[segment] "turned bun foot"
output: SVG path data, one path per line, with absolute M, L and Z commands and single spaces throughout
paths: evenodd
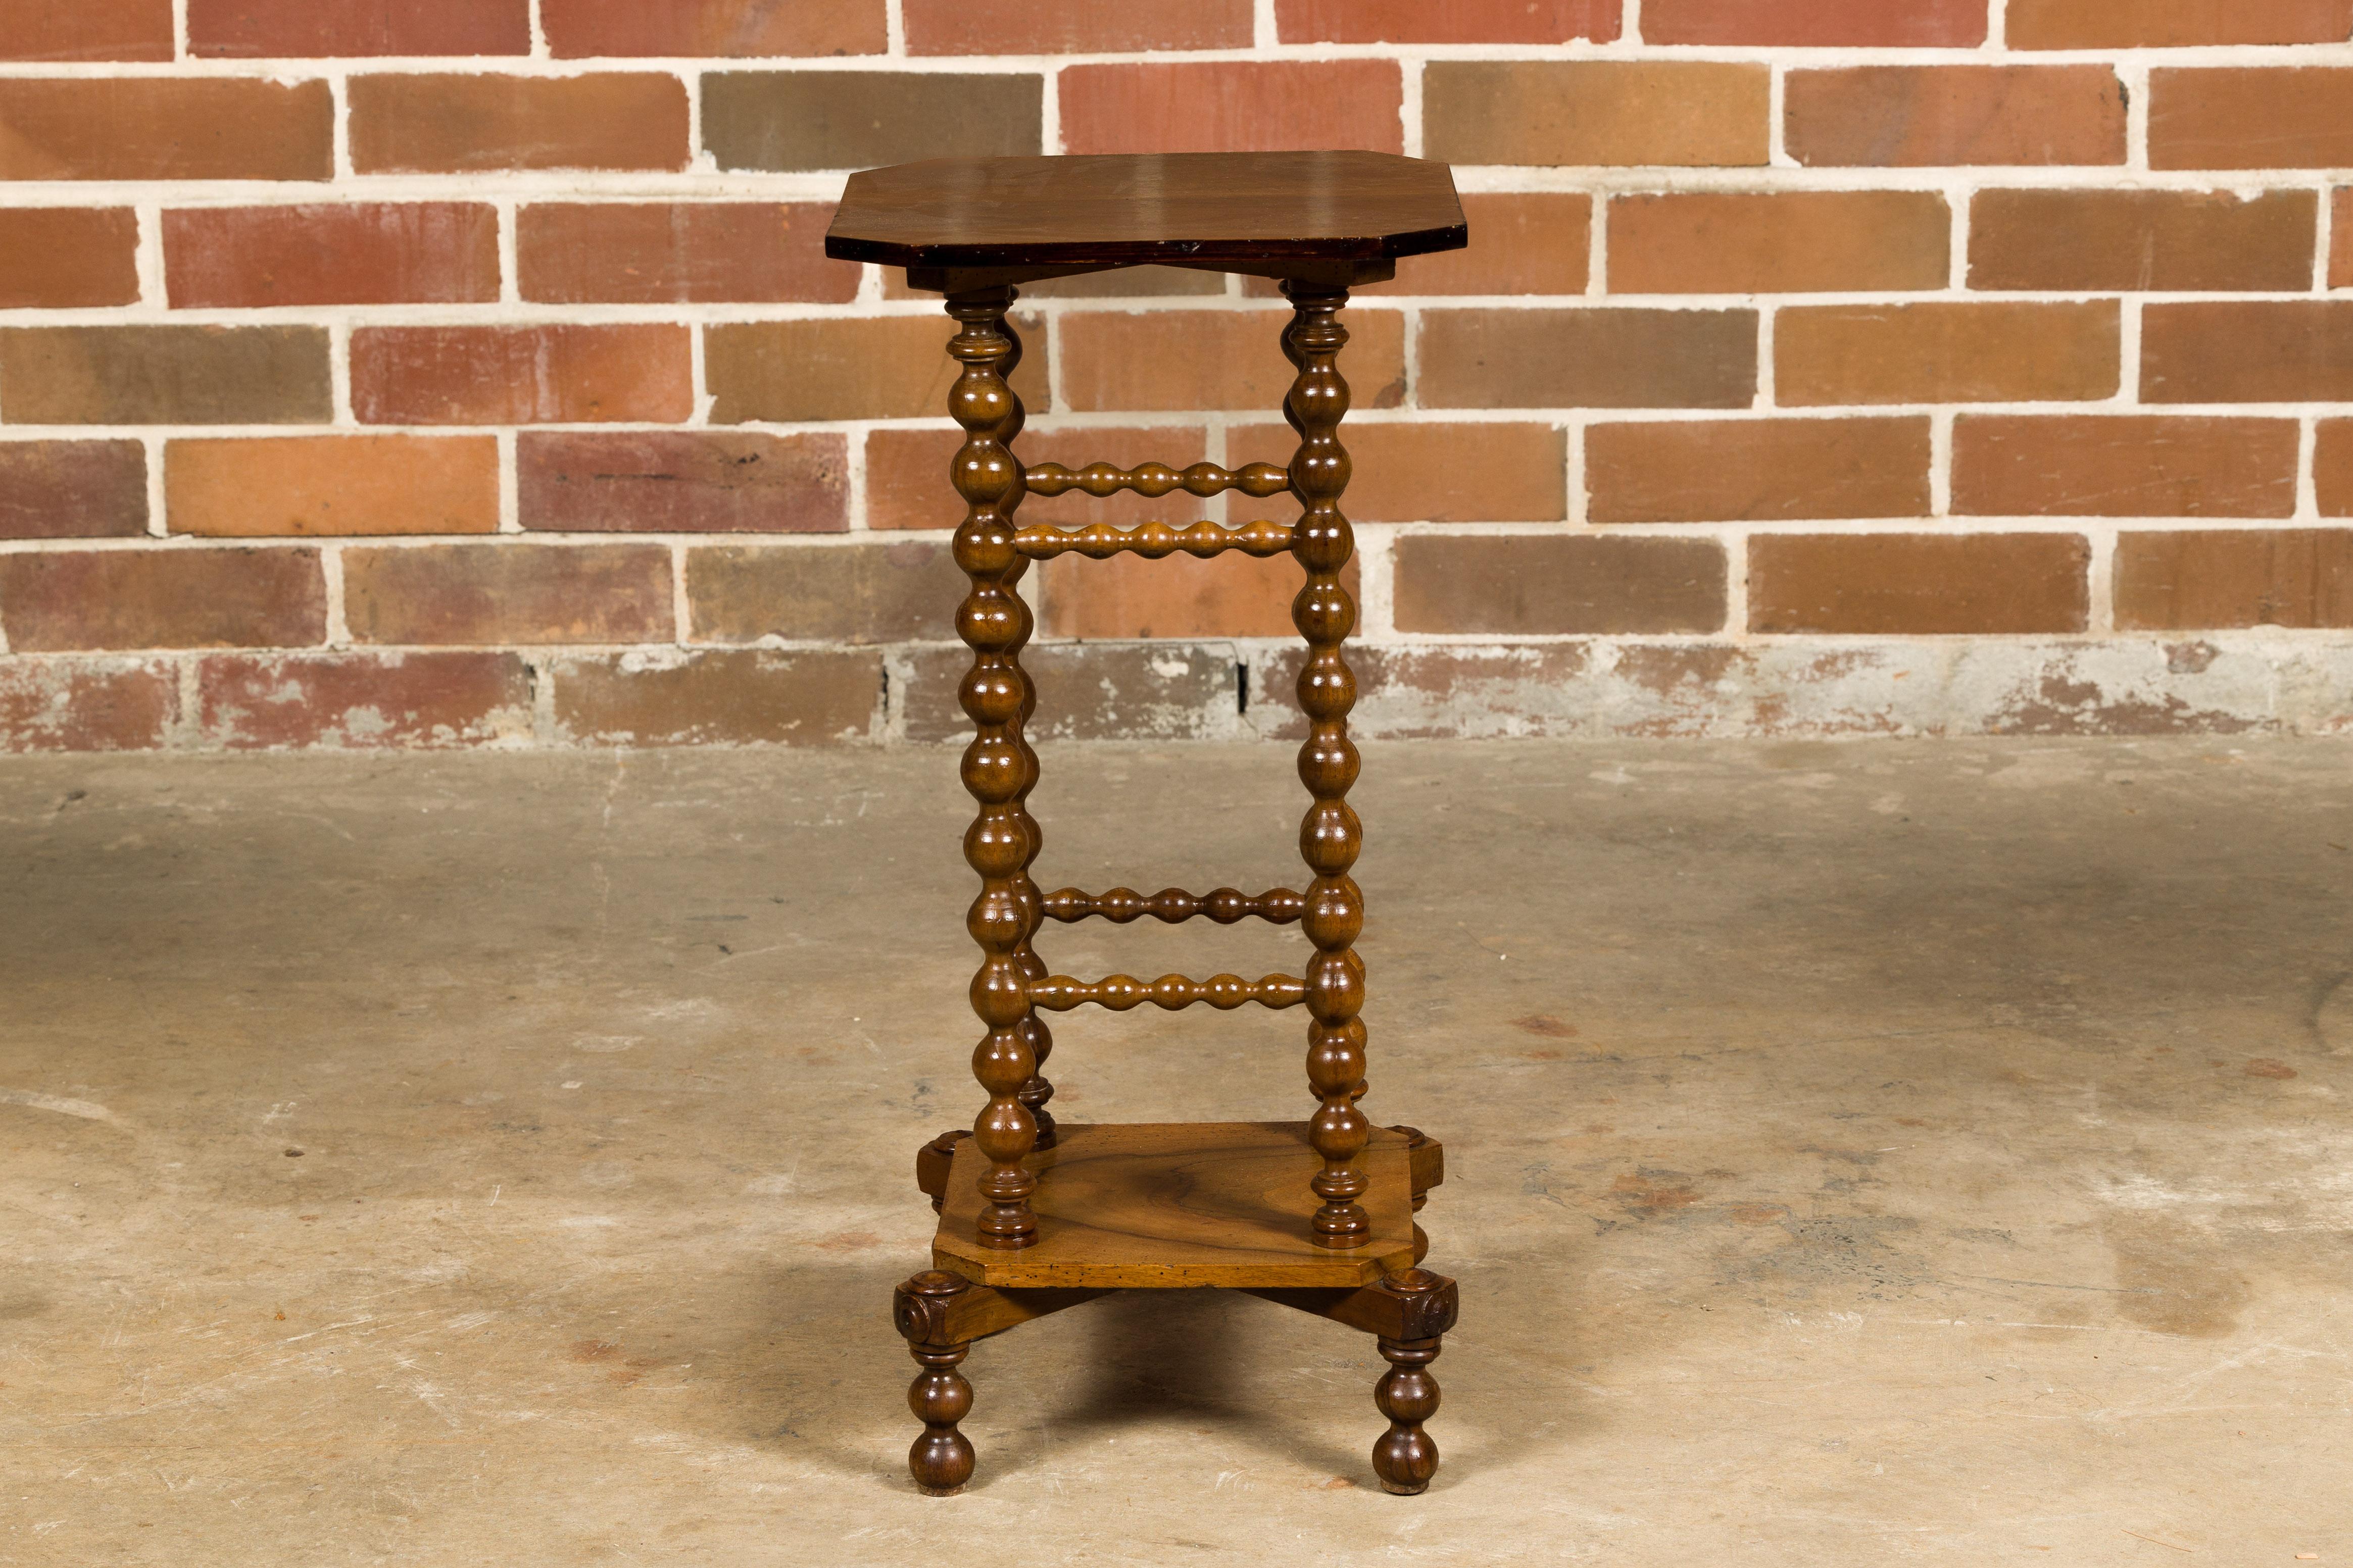
M 1377 1407 L 1391 1422 L 1390 1429 L 1376 1441 L 1371 1458 L 1383 1490 L 1395 1495 L 1417 1495 L 1426 1489 L 1439 1465 L 1439 1448 L 1420 1425 L 1439 1411 L 1440 1391 L 1426 1367 L 1440 1353 L 1440 1340 L 1398 1341 L 1383 1336 L 1378 1341 L 1379 1350 L 1392 1365 L 1377 1384 L 1375 1395 Z

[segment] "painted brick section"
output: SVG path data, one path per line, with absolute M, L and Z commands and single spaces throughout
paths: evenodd
M 1914 47 L 1970 47 L 1984 42 L 1988 30 L 1987 0 L 1917 0 L 1892 5 L 1883 0 L 1645 0 L 1642 16 L 1643 41 L 1657 44 L 1707 45 Z
M 66 552 L 0 555 L 0 623 L 13 652 L 164 648 L 306 647 L 322 643 L 325 631 L 325 589 L 319 551 L 306 548 Z
M 1062 386 L 1071 410 L 1082 411 L 1250 409 L 1277 408 L 1297 374 L 1280 350 L 1280 331 L 1290 318 L 1287 311 L 1197 311 L 1167 310 L 1145 312 L 1092 311 L 1063 316 Z M 1353 308 L 1341 318 L 1350 335 L 1342 359 L 1356 408 L 1395 407 L 1402 399 L 1405 377 L 1402 312 Z
M 1397 626 L 1406 632 L 1508 635 L 1714 632 L 1723 627 L 1726 597 L 1726 563 L 1722 545 L 1712 540 L 1609 536 L 1408 534 L 1397 541 L 1394 592 Z
M 941 481 L 963 439 L 960 429 L 874 429 L 866 438 L 868 525 L 876 529 L 953 530 L 963 516 L 964 502 Z M 1206 458 L 1206 432 L 1200 426 L 1092 426 L 1056 431 L 1025 428 L 1017 446 L 1025 466 L 1056 461 L 1074 469 L 1098 460 L 1130 467 L 1153 459 L 1181 468 Z M 1032 492 L 1020 503 L 1019 521 L 1076 526 L 1101 521 L 1127 526 L 1151 519 L 1168 520 L 1181 506 L 1190 521 L 1220 519 L 1225 512 L 1218 500 L 1148 498 L 1126 491 L 1101 500 L 1074 491 L 1056 498 Z
M 1040 740 L 1237 738 L 1241 731 L 1235 708 L 1238 666 L 1230 644 L 1034 644 L 1022 658 L 1038 694 L 1037 710 L 1024 727 L 1026 735 Z M 907 659 L 902 713 L 906 734 L 911 741 L 967 740 L 972 722 L 961 710 L 956 695 L 971 657 L 960 649 L 918 649 Z
M 0 539 L 37 539 L 140 536 L 147 531 L 148 514 L 144 447 L 138 441 L 112 440 L 34 440 L 0 443 Z
M 692 413 L 691 330 L 681 325 L 649 324 L 361 328 L 351 336 L 352 402 L 358 419 L 372 424 L 510 424 L 681 421 Z
M 0 210 L 0 310 L 101 307 L 136 302 L 142 291 L 135 264 L 140 228 L 134 210 L 127 208 L 33 207 Z
M 372 644 L 488 647 L 671 642 L 675 634 L 670 550 L 657 543 L 566 545 L 480 543 L 347 549 L 343 555 L 346 618 L 355 641 Z
M 1609 43 L 1620 35 L 1620 0 L 1451 0 L 1438 5 L 1423 0 L 1275 0 L 1278 37 L 1282 43 L 1549 44 L 1578 39 Z
M 2119 385 L 2120 314 L 2114 300 L 2080 303 L 1932 302 L 1907 305 L 1798 307 L 1781 311 L 1776 321 L 1776 389 L 1781 402 L 1791 405 L 2085 400 L 2112 396 Z
M 175 52 L 172 0 L 75 0 L 69 5 L 56 0 L 0 0 L 0 59 L 34 62 L 169 61 Z
M 2148 148 L 2151 167 L 2161 169 L 2327 168 L 2353 164 L 2353 68 L 2278 68 L 2157 69 L 2151 73 Z
M 2249 200 L 2229 192 L 2058 190 L 1996 190 L 1978 193 L 1971 204 L 1968 283 L 1973 289 L 2063 290 L 2295 291 L 2309 289 L 2313 279 L 2317 197 L 2306 191 L 2268 192 Z
M 1253 35 L 1251 0 L 1190 0 L 1185 4 L 1137 5 L 1131 0 L 902 0 L 908 52 L 914 55 L 992 55 L 1064 54 L 1249 47 Z
M 320 747 L 332 749 L 438 749 L 489 744 L 528 737 L 532 724 L 530 672 L 522 658 L 510 652 L 415 650 L 387 653 L 213 655 L 197 664 L 197 721 L 206 742 L 232 750 Z
M 634 653 L 559 660 L 553 668 L 554 716 L 560 731 L 575 742 L 602 745 L 815 744 L 864 737 L 877 720 L 882 687 L 881 658 L 876 652 L 783 652 L 744 649 L 670 653 Z
M 198 58 L 265 58 L 389 56 L 515 56 L 531 51 L 529 0 L 399 0 L 398 4 L 338 4 L 329 0 L 187 0 L 187 28 L 191 53 Z
M 331 414 L 328 333 L 317 327 L 90 326 L 0 330 L 0 419 L 17 425 L 273 424 L 323 422 Z
M 1757 382 L 1757 316 L 1751 310 L 1676 310 L 1637 309 L 1493 310 L 1429 310 L 1422 313 L 1419 347 L 1420 403 L 1427 407 L 1746 407 L 1754 399 Z
M 2315 466 L 2318 507 L 2325 516 L 2353 516 L 2353 419 L 2339 418 L 2321 421 L 2318 426 Z
M 1943 196 L 1931 193 L 1857 191 L 1756 195 L 1701 193 L 1618 197 L 1612 202 L 1608 221 L 1608 283 L 1613 293 L 1724 293 L 1928 289 L 1944 288 L 1950 271 L 1951 214 Z
M 2115 568 L 2116 623 L 2126 629 L 2217 629 L 2266 626 L 2297 628 L 2353 627 L 2353 529 L 2125 532 L 2118 538 Z
M 706 375 L 713 403 L 709 416 L 715 423 L 922 416 L 942 413 L 958 366 L 944 353 L 954 325 L 935 317 L 893 316 L 713 324 L 703 332 Z M 1010 383 L 1032 414 L 1049 410 L 1044 370 L 1049 346 L 1045 331 L 1016 321 L 1026 341 L 1025 359 Z
M 2353 300 L 2153 303 L 2143 310 L 2141 392 L 2145 402 L 2353 402 Z
M 0 180 L 326 180 L 332 173 L 333 96 L 324 81 L 281 83 L 248 79 L 19 79 L 0 80 Z
M 164 448 L 166 524 L 172 533 L 213 536 L 328 536 L 494 532 L 499 521 L 499 459 L 496 438 L 487 436 L 429 437 L 389 435 L 173 440 Z
M 1424 68 L 1423 90 L 1425 156 L 1458 164 L 1762 165 L 1769 150 L 1769 73 L 1764 67 L 1736 63 L 1639 61 L 1436 61 Z
M 1466 248 L 1400 259 L 1395 280 L 1355 289 L 1353 298 L 1400 295 L 1463 294 L 1499 295 L 1584 293 L 1588 285 L 1593 199 L 1585 194 L 1465 195 L 1461 198 L 1466 221 L 1479 240 Z
M 865 168 L 934 157 L 1033 154 L 1041 151 L 1043 79 L 1034 74 L 901 74 L 880 71 L 750 71 L 708 73 L 702 80 L 702 142 L 722 169 L 779 172 Z
M 1956 421 L 1953 440 L 1952 500 L 1955 512 L 1970 515 L 2155 517 L 2287 517 L 2295 511 L 2299 432 L 2293 420 L 2131 416 L 1963 416 Z
M 565 303 L 628 303 L 810 301 L 841 303 L 855 298 L 861 276 L 858 264 L 827 260 L 821 246 L 832 208 L 824 203 L 536 203 L 518 213 L 517 263 L 522 298 L 534 301 Z
M 686 577 L 692 641 L 745 645 L 765 637 L 860 645 L 954 637 L 953 612 L 969 587 L 944 542 L 905 540 L 890 543 L 809 549 L 717 546 L 693 548 L 687 552 Z
M 0 752 L 100 752 L 154 749 L 164 745 L 177 711 L 177 678 L 170 663 L 152 660 L 21 658 L 0 663 Z
M 1899 66 L 1793 70 L 1785 85 L 1785 139 L 1788 151 L 1801 164 L 1864 166 L 2115 164 L 2125 162 L 2126 117 L 2123 89 L 2113 70 L 2105 65 L 2064 66 Z
M 1927 417 L 1604 423 L 1587 430 L 1585 464 L 1589 521 L 1603 523 L 1921 517 L 1929 511 L 1931 442 Z
M 604 532 L 838 532 L 848 529 L 846 440 L 840 435 L 685 431 L 526 432 L 518 437 L 519 513 L 526 531 Z
M 2353 0 L 2008 0 L 2006 43 L 2013 49 L 2064 49 L 2342 43 L 2353 37 Z
M 691 57 L 750 58 L 880 54 L 887 45 L 884 0 L 825 0 L 819 5 L 790 0 L 541 0 L 542 25 L 554 58 L 623 57 Z
M 2075 534 L 1993 533 L 1965 536 L 1917 534 L 1762 535 L 1751 542 L 1749 560 L 1749 629 L 1754 632 L 1891 635 L 2079 633 L 2088 625 L 2088 542 Z
M 382 73 L 355 76 L 349 84 L 353 167 L 362 174 L 458 173 L 557 169 L 661 171 L 681 169 L 688 160 L 689 104 L 684 86 L 676 77 L 649 73 L 594 73 L 570 78 L 524 78 L 483 74 Z
M 1355 470 L 1341 502 L 1348 517 L 1358 521 L 1398 522 L 1556 521 L 1566 520 L 1566 442 L 1562 431 L 1549 425 L 1511 422 L 1444 423 L 1418 418 L 1411 422 L 1357 423 L 1343 429 Z M 1265 424 L 1229 427 L 1228 454 L 1231 462 L 1267 461 L 1287 466 L 1300 443 L 1287 426 Z M 1275 511 L 1281 503 L 1236 500 L 1236 513 Z
M 1393 61 L 1352 59 L 1326 61 L 1226 61 L 1079 65 L 1060 73 L 1061 138 L 1064 151 L 1078 153 L 1252 151 L 1339 147 L 1397 153 L 1402 149 L 1402 76 Z
M 163 213 L 166 290 L 174 308 L 259 308 L 338 304 L 489 302 L 500 294 L 499 226 L 496 208 L 478 203 L 353 203 L 174 209 Z

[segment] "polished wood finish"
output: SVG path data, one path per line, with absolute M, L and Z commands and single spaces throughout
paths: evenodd
M 1148 1002 L 1170 1012 L 1202 1003 L 1222 1011 L 1254 1002 L 1271 1010 L 1295 1006 L 1307 1000 L 1307 984 L 1296 977 L 1271 973 L 1254 982 L 1228 973 L 1199 981 L 1171 973 L 1145 983 L 1129 975 L 1114 974 L 1095 982 L 1082 982 L 1065 976 L 1050 976 L 1031 985 L 1029 995 L 1034 1007 L 1062 1012 L 1089 1003 L 1118 1013 Z
M 1067 922 L 1097 917 L 1123 925 L 1147 915 L 1165 923 L 1176 923 L 1204 916 L 1219 924 L 1231 924 L 1250 917 L 1279 924 L 1293 923 L 1303 916 L 1305 901 L 1296 891 L 1272 889 L 1253 897 L 1230 888 L 1219 888 L 1206 895 L 1195 895 L 1177 889 L 1165 889 L 1148 897 L 1124 887 L 1092 895 L 1074 888 L 1064 888 L 1044 896 L 1044 910 L 1049 919 Z
M 1209 558 L 1233 550 L 1260 559 L 1293 552 L 1295 532 L 1292 525 L 1268 521 L 1257 521 L 1229 529 L 1204 521 L 1179 528 L 1155 521 L 1124 530 L 1099 523 L 1070 531 L 1039 524 L 1017 530 L 1016 547 L 1026 558 L 1047 559 L 1073 552 L 1099 561 L 1124 552 L 1156 560 L 1180 552 L 1197 558 Z
M 1207 499 L 1234 489 L 1259 500 L 1289 490 L 1288 471 L 1277 465 L 1258 462 L 1232 470 L 1202 460 L 1179 470 L 1154 460 L 1127 470 L 1107 462 L 1088 463 L 1076 471 L 1050 461 L 1025 470 L 1026 486 L 1033 494 L 1060 495 L 1074 489 L 1099 499 L 1129 490 L 1154 499 L 1181 489 L 1187 494 Z

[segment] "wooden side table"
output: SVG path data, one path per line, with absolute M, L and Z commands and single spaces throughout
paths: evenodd
M 976 727 L 961 773 L 979 806 L 965 851 L 982 885 L 966 923 L 984 957 L 969 994 L 985 1028 L 973 1065 L 988 1098 L 972 1130 L 945 1132 L 917 1153 L 917 1182 L 940 1215 L 932 1268 L 898 1288 L 893 1318 L 920 1368 L 908 1399 L 924 1426 L 909 1457 L 923 1491 L 954 1494 L 974 1473 L 975 1450 L 958 1427 L 974 1397 L 959 1368 L 974 1341 L 1116 1289 L 1236 1289 L 1373 1333 L 1389 1366 L 1375 1394 L 1390 1425 L 1372 1452 L 1385 1490 L 1421 1492 L 1439 1462 L 1423 1424 L 1440 1404 L 1429 1366 L 1457 1314 L 1454 1282 L 1419 1268 L 1429 1241 L 1412 1216 L 1442 1177 L 1442 1148 L 1411 1127 L 1374 1128 L 1356 1105 L 1366 1088 L 1361 892 L 1350 876 L 1362 832 L 1345 796 L 1360 768 L 1346 726 L 1356 684 L 1341 651 L 1356 611 L 1341 578 L 1354 539 L 1339 503 L 1351 463 L 1336 435 L 1350 393 L 1335 362 L 1348 335 L 1337 318 L 1352 286 L 1392 278 L 1396 258 L 1464 246 L 1468 231 L 1446 166 L 1388 154 L 1330 152 L 937 160 L 854 174 L 826 239 L 829 257 L 904 267 L 912 287 L 942 292 L 959 328 L 947 348 L 963 367 L 948 403 L 965 437 L 951 472 L 967 509 L 953 549 L 970 583 L 956 625 L 975 657 L 959 698 Z M 1015 585 L 1033 559 L 1216 554 L 1293 555 L 1306 574 L 1293 616 L 1308 649 L 1296 690 L 1310 726 L 1297 768 L 1313 798 L 1300 834 L 1311 880 L 1303 891 L 1041 892 L 1029 875 L 1042 836 L 1026 804 L 1039 765 L 1023 733 L 1036 698 L 1018 659 L 1034 623 Z M 1298 373 L 1282 409 L 1301 441 L 1289 465 L 1023 466 L 1011 450 L 1025 414 L 1007 381 L 1022 348 L 1006 317 L 1020 282 L 1148 263 L 1274 277 L 1293 307 L 1281 342 Z M 1118 1012 L 1142 1005 L 1307 1008 L 1307 1079 L 1318 1108 L 1305 1122 L 1056 1125 L 1042 1069 L 1053 1043 L 1040 1015 L 1093 1003 Z M 1050 973 L 1031 945 L 1043 921 L 1144 917 L 1299 922 L 1316 951 L 1301 975 L 1076 979 Z M 1066 529 L 1015 521 L 1024 494 L 1297 496 L 1298 521 Z

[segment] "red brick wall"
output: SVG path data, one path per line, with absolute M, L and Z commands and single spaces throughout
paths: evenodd
M 956 730 L 944 317 L 890 276 L 823 259 L 819 240 L 845 170 L 946 153 L 1358 146 L 1449 160 L 1466 195 L 1473 249 L 1412 263 L 1351 309 L 1366 729 L 1385 733 L 2326 730 L 2353 718 L 2353 0 L 0 0 L 0 749 L 937 739 Z M 1032 459 L 1282 458 L 1280 304 L 1256 281 L 1152 271 L 1038 287 L 1027 304 Z M 1050 733 L 1249 734 L 1283 730 L 1289 564 L 1060 561 L 1032 577 Z

